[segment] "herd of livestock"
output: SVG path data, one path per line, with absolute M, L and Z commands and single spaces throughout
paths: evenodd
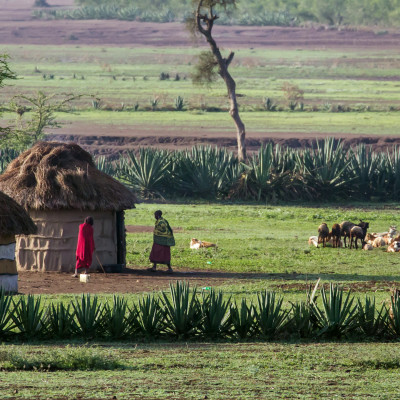
M 318 227 L 318 236 L 311 236 L 309 239 L 309 244 L 318 247 L 320 243 L 324 248 L 328 242 L 334 247 L 337 248 L 342 246 L 347 247 L 346 239 L 349 239 L 349 245 L 350 249 L 354 247 L 358 250 L 358 241 L 360 241 L 361 245 L 364 250 L 371 250 L 374 248 L 388 246 L 387 251 L 390 252 L 396 252 L 400 251 L 400 236 L 397 231 L 396 226 L 391 226 L 387 232 L 377 233 L 366 233 L 369 228 L 369 223 L 361 220 L 357 225 L 349 221 L 344 221 L 339 224 L 337 223 L 333 224 L 331 231 L 325 222 Z

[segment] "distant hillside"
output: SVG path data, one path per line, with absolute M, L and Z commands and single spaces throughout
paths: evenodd
M 223 13 L 217 23 L 231 25 L 261 25 L 293 26 L 310 21 L 337 26 L 346 25 L 359 26 L 357 25 L 394 27 L 398 25 L 400 13 L 400 1 L 390 0 L 243 0 L 238 2 L 237 9 L 227 14 Z M 183 21 L 192 12 L 192 0 L 144 0 L 74 0 L 78 8 L 72 9 L 36 9 L 33 14 L 39 18 L 72 19 L 107 19 L 136 20 L 154 22 L 162 22 Z

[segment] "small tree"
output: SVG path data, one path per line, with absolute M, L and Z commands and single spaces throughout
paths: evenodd
M 58 111 L 69 111 L 71 102 L 80 97 L 79 95 L 67 94 L 60 100 L 54 100 L 55 95 L 47 95 L 40 91 L 33 97 L 23 95 L 19 95 L 14 97 L 10 104 L 10 109 L 16 113 L 16 127 L 9 132 L 5 138 L 8 144 L 11 144 L 13 148 L 22 149 L 32 146 L 36 142 L 44 138 L 46 128 L 56 128 L 61 125 L 56 121 L 54 113 Z
M 284 82 L 281 88 L 283 92 L 285 100 L 286 100 L 287 104 L 292 111 L 295 109 L 298 103 L 304 100 L 304 91 L 302 90 L 296 85 L 289 82 Z
M 4 54 L 0 54 L 0 88 L 4 86 L 4 81 L 7 79 L 16 79 L 16 75 L 10 70 L 7 60 L 8 59 L 8 55 Z M 5 127 L 0 126 L 0 139 L 3 137 L 7 136 L 11 131 L 10 127 Z M 0 111 L 0 115 L 1 117 L 1 113 Z
M 246 157 L 245 132 L 245 126 L 240 117 L 236 95 L 236 84 L 229 72 L 228 69 L 234 57 L 234 53 L 230 52 L 228 57 L 224 58 L 217 44 L 212 35 L 212 31 L 215 21 L 219 18 L 216 12 L 216 8 L 221 8 L 226 11 L 230 7 L 235 7 L 237 0 L 193 0 L 197 6 L 192 17 L 187 20 L 187 26 L 190 32 L 194 35 L 202 35 L 206 40 L 210 47 L 210 51 L 200 53 L 198 63 L 195 68 L 195 71 L 192 77 L 193 82 L 199 84 L 210 84 L 215 81 L 218 75 L 224 80 L 227 88 L 230 105 L 229 113 L 233 119 L 236 126 L 237 132 L 238 156 L 239 160 L 244 160 Z

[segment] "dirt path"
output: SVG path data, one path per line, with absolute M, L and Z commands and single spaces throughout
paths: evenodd
M 233 280 L 238 283 L 242 280 L 252 277 L 257 278 L 257 274 L 241 274 L 217 272 L 205 271 L 177 270 L 172 274 L 166 273 L 166 268 L 161 267 L 159 271 L 155 272 L 151 272 L 146 269 L 132 268 L 126 268 L 123 273 L 114 274 L 90 273 L 90 279 L 88 283 L 81 283 L 78 278 L 73 278 L 72 274 L 51 272 L 45 273 L 26 271 L 19 272 L 19 293 L 24 294 L 38 294 L 85 293 L 136 293 L 158 291 L 169 288 L 169 282 L 174 282 L 178 280 L 183 280 L 190 283 L 191 286 L 205 287 L 210 286 L 218 286 Z
M 179 280 L 188 282 L 192 287 L 196 286 L 200 289 L 204 287 L 215 287 L 227 284 L 242 284 L 261 280 L 270 281 L 269 287 L 273 290 L 284 291 L 298 290 L 306 292 L 308 284 L 296 280 L 308 280 L 315 283 L 319 275 L 278 274 L 258 273 L 239 273 L 215 271 L 202 271 L 177 268 L 173 274 L 168 274 L 163 267 L 155 273 L 143 268 L 125 268 L 123 273 L 112 274 L 90 273 L 90 281 L 82 284 L 77 278 L 73 278 L 71 274 L 50 272 L 46 273 L 34 272 L 19 272 L 19 294 L 70 294 L 93 293 L 117 293 L 126 294 L 130 293 L 157 292 L 168 289 L 170 284 Z M 395 282 L 364 280 L 366 281 L 344 283 L 345 289 L 357 292 L 365 292 L 379 290 L 389 292 L 389 287 L 398 287 L 399 283 Z M 350 276 L 332 276 L 332 279 L 342 282 L 348 280 Z

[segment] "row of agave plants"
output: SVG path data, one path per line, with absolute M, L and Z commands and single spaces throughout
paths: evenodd
M 394 147 L 391 151 L 375 152 L 370 147 L 363 145 L 345 150 L 341 141 L 333 138 L 328 138 L 323 141 L 317 141 L 313 148 L 294 149 L 270 143 L 261 147 L 257 153 L 250 155 L 245 162 L 239 162 L 235 154 L 222 148 L 195 146 L 191 150 L 169 151 L 143 147 L 136 153 L 128 150 L 118 161 L 107 160 L 104 156 L 96 159 L 97 167 L 130 187 L 143 199 L 172 198 L 222 199 L 260 201 L 289 201 L 293 200 L 308 201 L 364 200 L 383 201 L 400 201 L 400 148 Z M 0 154 L 0 174 L 4 170 L 9 162 L 19 154 L 12 149 L 1 149 Z
M 128 152 L 117 162 L 108 161 L 103 157 L 96 160 L 99 168 L 115 177 L 133 189 L 143 198 L 167 198 L 182 197 L 212 199 L 232 199 L 264 201 L 280 200 L 331 201 L 343 199 L 384 201 L 400 199 L 400 148 L 394 147 L 391 151 L 377 152 L 364 145 L 344 150 L 342 141 L 332 138 L 328 138 L 323 141 L 318 141 L 314 147 L 303 149 L 284 148 L 278 145 L 268 144 L 262 147 L 244 162 L 239 162 L 235 154 L 224 149 L 213 147 L 194 147 L 190 150 L 178 151 L 169 151 L 146 148 L 139 149 L 138 153 Z
M 328 292 L 323 286 L 318 292 L 318 281 L 313 290 L 309 289 L 307 293 L 307 300 L 294 303 L 288 309 L 283 307 L 283 297 L 277 297 L 275 293 L 266 291 L 258 294 L 254 303 L 244 298 L 239 303 L 225 297 L 221 291 L 204 291 L 198 292 L 195 287 L 192 291 L 187 283 L 178 281 L 175 285 L 170 284 L 170 291 L 146 295 L 136 303 L 129 304 L 125 298 L 114 295 L 112 307 L 107 301 L 103 305 L 97 296 L 83 295 L 68 304 L 60 303 L 42 306 L 40 296 L 29 295 L 16 301 L 3 293 L 0 294 L 0 340 L 20 338 L 26 340 L 83 338 L 113 340 L 146 338 L 151 339 L 162 338 L 180 340 L 184 339 L 213 340 L 217 339 L 240 340 L 254 338 L 260 340 L 276 340 L 286 338 L 327 338 L 334 339 L 350 337 L 358 339 L 375 339 L 396 340 L 400 338 L 400 299 L 397 290 L 392 297 L 390 306 L 383 304 L 380 308 L 376 307 L 374 298 L 366 297 L 364 301 L 357 299 L 349 292 L 345 293 L 342 287 L 331 285 Z M 317 302 L 317 291 L 321 296 L 321 300 Z

